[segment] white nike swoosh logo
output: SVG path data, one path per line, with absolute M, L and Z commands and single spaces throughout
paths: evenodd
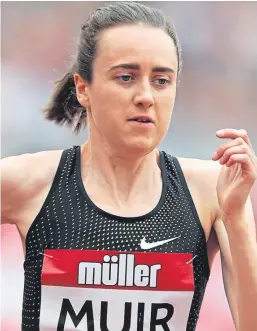
M 151 243 L 147 243 L 144 236 L 143 240 L 142 238 L 140 245 L 141 249 L 145 249 L 146 250 L 157 247 L 158 246 L 160 246 L 171 241 L 172 241 L 181 237 L 181 234 L 180 236 L 164 240 Z

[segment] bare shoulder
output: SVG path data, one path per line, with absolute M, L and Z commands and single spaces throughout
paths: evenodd
M 217 162 L 211 160 L 207 160 L 190 158 L 186 158 L 178 157 L 179 162 L 182 168 L 185 173 L 186 174 L 184 175 L 201 177 L 201 175 L 208 175 L 212 177 L 210 178 L 216 181 L 221 168 L 221 165 Z
M 221 165 L 217 162 L 211 160 L 207 160 L 188 158 L 182 158 L 178 157 L 178 160 L 183 171 L 185 177 L 187 181 L 195 184 L 203 193 L 202 189 L 206 193 L 215 191 L 214 193 L 216 194 L 216 186 L 219 174 L 221 169 Z
M 31 184 L 36 181 L 39 183 L 47 179 L 56 169 L 56 165 L 59 161 L 62 153 L 59 149 L 58 151 L 44 151 L 36 153 L 29 154 L 24 154 L 17 156 L 13 156 L 5 158 L 1 160 L 1 166 L 2 180 L 3 184 L 10 184 L 14 187 L 21 188 L 25 187 L 31 189 Z
M 182 169 L 189 189 L 193 199 L 201 221 L 205 231 L 207 240 L 210 237 L 212 228 L 215 221 L 216 215 L 218 208 L 218 203 L 216 189 L 217 182 L 221 167 L 219 163 L 211 160 L 207 160 L 188 158 L 182 158 L 178 157 L 178 160 Z
M 215 198 L 216 198 L 216 187 L 219 174 L 222 166 L 217 162 L 211 160 L 207 160 L 188 158 L 179 158 L 178 159 L 182 169 L 185 177 L 188 183 L 194 185 L 194 188 L 199 190 L 203 194 L 207 194 L 208 197 L 212 197 L 214 200 L 214 204 L 218 203 Z
M 1 160 L 1 184 L 2 206 L 2 222 L 14 223 L 13 217 L 15 216 L 14 203 L 15 202 L 16 209 L 22 208 L 30 198 L 35 196 L 42 190 L 52 182 L 58 167 L 62 152 L 60 149 L 56 151 L 44 151 L 36 153 L 8 157 Z

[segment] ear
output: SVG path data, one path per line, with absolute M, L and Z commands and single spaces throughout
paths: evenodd
M 76 91 L 77 98 L 80 104 L 85 108 L 89 108 L 90 105 L 89 100 L 89 90 L 88 92 L 89 87 L 89 83 L 82 78 L 78 73 L 75 73 L 74 76 L 74 80 Z

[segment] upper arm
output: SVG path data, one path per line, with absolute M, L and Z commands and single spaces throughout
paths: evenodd
M 236 299 L 236 276 L 234 271 L 228 236 L 221 215 L 216 191 L 218 177 L 222 166 L 216 162 L 208 160 L 195 160 L 193 167 L 193 160 L 189 165 L 190 171 L 195 170 L 190 180 L 195 179 L 194 185 L 201 194 L 201 201 L 200 205 L 207 210 L 207 213 L 210 217 L 210 224 L 208 227 L 210 230 L 208 237 L 207 244 L 208 256 L 210 268 L 218 251 L 220 251 L 224 288 L 235 326 L 238 330 L 238 313 Z M 251 201 L 250 197 L 247 202 L 246 208 L 248 223 L 253 233 L 256 234 L 255 224 L 254 219 Z M 180 158 L 183 164 L 187 164 L 186 160 Z M 205 197 L 204 201 L 202 200 L 203 192 Z
M 1 219 L 2 223 L 14 223 L 12 217 L 14 205 L 21 203 L 23 187 L 26 180 L 26 169 L 29 164 L 29 155 L 25 154 L 26 155 L 8 157 L 1 160 Z
M 236 300 L 236 281 L 232 258 L 227 233 L 223 222 L 221 218 L 222 217 L 218 217 L 214 224 L 214 228 L 216 233 L 219 246 L 220 250 L 221 262 L 223 279 L 225 292 L 234 322 L 237 330 L 238 328 L 238 314 Z M 256 239 L 256 230 L 253 211 L 251 200 L 250 196 L 247 201 L 246 208 L 246 215 L 251 232 L 255 234 Z
M 215 231 L 220 251 L 221 262 L 222 272 L 224 287 L 225 292 L 232 316 L 236 329 L 238 328 L 238 316 L 236 300 L 236 288 L 235 275 L 233 269 L 233 263 L 229 243 L 227 233 L 223 222 L 220 218 L 215 221 L 214 226 Z
M 2 223 L 9 223 L 16 224 L 20 221 L 19 217 L 23 211 L 29 208 L 30 201 L 39 194 L 52 178 L 56 170 L 56 165 L 60 156 L 60 152 L 41 152 L 33 154 L 26 154 L 5 158 L 1 160 L 1 217 Z

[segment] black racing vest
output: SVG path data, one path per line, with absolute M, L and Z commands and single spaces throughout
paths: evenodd
M 92 202 L 87 194 L 81 179 L 81 150 L 78 145 L 63 152 L 51 189 L 39 213 L 29 229 L 26 240 L 26 255 L 24 265 L 25 276 L 22 318 L 22 331 L 39 331 L 41 295 L 41 276 L 44 249 L 72 249 L 91 250 L 144 251 L 139 244 L 142 238 L 146 236 L 148 241 L 152 242 L 181 235 L 180 239 L 172 241 L 164 245 L 149 250 L 153 252 L 191 253 L 194 257 L 193 262 L 195 289 L 186 331 L 191 331 L 195 330 L 205 290 L 210 273 L 205 235 L 181 168 L 177 159 L 164 152 L 160 152 L 160 160 L 163 185 L 161 197 L 157 206 L 146 215 L 138 217 L 122 217 L 113 215 L 100 209 Z M 110 233 L 117 233 L 116 237 L 111 239 Z

